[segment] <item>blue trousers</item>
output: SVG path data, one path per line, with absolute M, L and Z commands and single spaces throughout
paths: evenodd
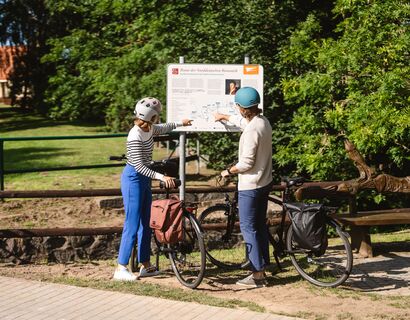
M 271 187 L 270 184 L 261 188 L 250 190 L 239 191 L 238 196 L 238 202 L 240 222 L 240 228 L 246 244 L 246 248 L 249 260 L 250 259 L 252 271 L 262 271 L 270 263 L 269 250 L 269 244 L 268 233 L 266 225 L 266 216 L 268 196 Z
M 151 187 L 151 179 L 135 171 L 135 168 L 126 164 L 121 177 L 121 190 L 124 204 L 125 214 L 125 218 L 121 240 L 118 259 L 118 263 L 122 265 L 128 265 L 132 249 L 137 236 L 138 238 L 138 262 L 146 262 L 150 260 L 151 244 L 151 231 L 149 224 L 152 198 Z

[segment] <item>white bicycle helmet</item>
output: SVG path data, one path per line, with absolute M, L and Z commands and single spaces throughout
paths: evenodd
M 134 113 L 136 117 L 142 120 L 149 122 L 155 122 L 156 118 L 159 118 L 162 108 L 161 102 L 158 99 L 150 97 L 147 97 L 140 100 L 136 103 Z

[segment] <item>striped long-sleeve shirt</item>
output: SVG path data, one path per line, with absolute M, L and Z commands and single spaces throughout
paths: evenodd
M 150 169 L 148 166 L 152 160 L 152 155 L 154 143 L 153 136 L 167 133 L 171 131 L 182 124 L 172 123 L 167 123 L 163 124 L 153 124 L 149 132 L 144 132 L 141 128 L 136 125 L 130 130 L 127 139 L 127 164 L 133 166 L 137 172 L 151 178 L 162 180 L 163 175 Z

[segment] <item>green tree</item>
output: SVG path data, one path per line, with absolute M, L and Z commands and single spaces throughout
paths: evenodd
M 403 176 L 410 174 L 409 158 L 410 154 L 410 100 L 409 96 L 410 88 L 410 34 L 409 29 L 410 7 L 406 1 L 350 1 L 338 0 L 333 10 L 334 14 L 340 21 L 334 31 L 334 37 L 322 37 L 322 26 L 318 17 L 313 12 L 292 34 L 289 43 L 282 47 L 280 67 L 282 74 L 282 87 L 285 103 L 292 115 L 290 121 L 284 122 L 278 135 L 283 137 L 274 158 L 279 165 L 300 174 L 305 174 L 319 180 L 352 178 L 358 175 L 352 164 L 346 157 L 340 137 L 346 137 L 353 142 L 369 163 L 394 175 Z
M 194 62 L 213 63 L 243 63 L 244 54 L 249 54 L 252 63 L 262 64 L 264 68 L 264 111 L 275 131 L 280 125 L 283 117 L 288 113 L 283 107 L 283 102 L 280 84 L 280 73 L 277 67 L 279 50 L 282 43 L 286 42 L 293 27 L 299 22 L 304 20 L 310 11 L 317 11 L 323 18 L 323 24 L 331 24 L 328 14 L 332 8 L 331 3 L 312 1 L 280 1 L 276 2 L 260 0 L 258 1 L 232 1 L 228 3 L 217 1 L 210 1 L 202 14 L 194 21 L 193 32 L 188 38 L 188 43 L 192 42 L 190 55 Z M 201 134 L 201 148 L 203 152 L 209 155 L 210 164 L 213 168 L 222 169 L 237 158 L 236 150 L 239 135 L 222 133 L 218 134 Z M 273 147 L 279 141 L 275 140 Z
M 49 53 L 42 57 L 42 62 L 56 65 L 56 73 L 50 76 L 45 101 L 49 109 L 49 115 L 54 118 L 81 119 L 100 121 L 104 121 L 107 110 L 112 104 L 121 103 L 128 96 L 132 95 L 132 89 L 126 94 L 117 88 L 132 88 L 133 82 L 129 83 L 129 77 L 134 68 L 131 62 L 126 69 L 122 66 L 124 54 L 128 49 L 130 40 L 127 35 L 131 22 L 134 18 L 136 10 L 133 6 L 133 1 L 90 0 L 85 3 L 67 5 L 65 1 L 53 4 L 52 11 L 57 11 L 62 14 L 67 11 L 74 11 L 80 14 L 82 22 L 74 28 L 65 36 L 50 38 L 48 42 L 52 48 Z M 119 72 L 123 72 L 121 80 L 115 77 Z M 134 85 L 137 75 L 133 75 Z
M 16 97 L 20 97 L 17 102 L 23 107 L 44 112 L 48 111 L 44 102 L 44 94 L 48 84 L 48 77 L 54 73 L 54 65 L 41 63 L 42 56 L 49 52 L 50 48 L 47 42 L 50 38 L 66 34 L 70 28 L 81 20 L 77 13 L 72 11 L 61 14 L 57 11 L 50 13 L 49 6 L 56 6 L 55 1 L 39 0 L 26 1 L 24 0 L 4 0 L 0 2 L 0 43 L 3 45 L 10 45 L 24 48 L 24 50 L 15 50 L 15 69 L 11 78 L 12 85 L 11 90 L 12 101 L 16 103 Z
M 298 173 L 322 180 L 355 177 L 356 171 L 344 152 L 340 137 L 348 137 L 373 165 L 378 165 L 396 175 L 406 175 L 409 171 L 409 5 L 403 0 L 369 1 L 354 0 L 322 1 L 290 0 L 274 1 L 170 0 L 89 0 L 80 2 L 71 0 L 3 0 L 1 4 L 0 27 L 2 43 L 24 44 L 27 50 L 21 70 L 16 71 L 15 91 L 29 88 L 30 106 L 48 113 L 52 118 L 82 119 L 104 121 L 109 129 L 115 131 L 128 129 L 135 100 L 146 95 L 155 96 L 166 102 L 166 64 L 178 62 L 178 56 L 184 56 L 187 63 L 242 63 L 245 54 L 250 54 L 251 62 L 263 64 L 265 73 L 265 112 L 274 128 L 273 141 L 275 180 L 280 175 Z M 209 155 L 212 167 L 221 168 L 236 158 L 237 134 L 201 134 L 202 152 Z

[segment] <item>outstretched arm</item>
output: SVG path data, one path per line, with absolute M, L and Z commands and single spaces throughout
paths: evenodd
M 183 126 L 189 126 L 192 124 L 192 120 L 188 119 L 184 119 L 180 122 L 174 122 L 162 124 L 154 124 L 153 127 L 153 134 L 154 136 L 168 133 L 175 129 L 176 127 Z

